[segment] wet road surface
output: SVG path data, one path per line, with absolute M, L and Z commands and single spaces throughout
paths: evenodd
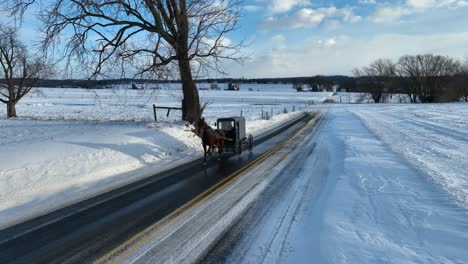
M 194 198 L 252 161 L 273 147 L 304 124 L 306 117 L 296 124 L 286 126 L 272 134 L 283 132 L 277 135 L 267 135 L 257 138 L 253 152 L 226 158 L 220 161 L 211 160 L 207 167 L 203 167 L 199 160 L 134 184 L 104 195 L 103 202 L 95 201 L 86 201 L 77 207 L 82 206 L 77 213 L 71 211 L 78 211 L 72 206 L 64 211 L 70 210 L 70 215 L 52 223 L 23 234 L 24 231 L 41 222 L 47 223 L 48 219 L 54 217 L 54 213 L 5 230 L 0 231 L 0 263 L 88 263 L 111 250 L 148 226 L 162 218 Z M 86 208 L 85 202 L 95 203 L 92 207 Z

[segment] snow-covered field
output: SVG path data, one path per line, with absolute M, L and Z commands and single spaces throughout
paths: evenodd
M 152 104 L 160 106 L 173 106 L 180 107 L 180 102 L 183 98 L 181 90 L 170 87 L 162 86 L 160 90 L 149 89 L 145 90 L 133 90 L 122 88 L 95 90 L 66 88 L 59 89 L 55 88 L 41 88 L 35 89 L 20 102 L 17 108 L 18 115 L 23 118 L 53 120 L 78 120 L 97 121 L 101 120 L 136 121 L 154 121 Z M 240 115 L 240 110 L 243 110 L 243 115 L 261 117 L 261 110 L 277 113 L 283 111 L 285 106 L 289 112 L 294 104 L 297 109 L 303 108 L 307 105 L 319 102 L 330 97 L 330 93 L 298 93 L 291 89 L 291 85 L 275 85 L 252 85 L 255 90 L 251 91 L 244 89 L 240 91 L 208 90 L 199 90 L 201 101 L 210 103 L 208 111 L 217 115 L 232 114 Z M 158 110 L 158 119 L 165 120 L 180 120 L 181 111 L 173 111 L 167 119 L 165 110 Z M 4 116 L 7 112 L 4 106 L 0 110 L 0 116 Z
M 429 176 L 433 182 L 441 187 L 468 210 L 468 103 L 456 103 L 454 104 L 414 105 L 364 105 L 350 108 L 366 125 L 373 132 L 396 152 L 402 155 L 415 167 Z
M 0 229 L 30 218 L 148 176 L 167 168 L 179 165 L 202 156 L 201 141 L 186 129 L 184 122 L 180 121 L 181 115 L 180 111 L 173 111 L 168 118 L 165 111 L 158 112 L 158 122 L 154 122 L 152 104 L 180 106 L 178 102 L 182 96 L 180 91 L 172 89 L 139 91 L 124 89 L 89 90 L 77 89 L 50 89 L 44 88 L 35 90 L 20 102 L 17 108 L 20 119 L 0 119 L 1 138 L 0 167 Z M 300 96 L 288 86 L 271 91 L 268 87 L 260 91 L 199 91 L 203 101 L 211 103 L 203 114 L 212 125 L 218 117 L 240 115 L 241 110 L 247 121 L 247 131 L 255 135 L 296 115 L 300 112 L 291 112 L 294 106 L 297 110 L 309 107 L 310 101 L 328 94 L 318 94 L 308 97 Z M 270 120 L 260 120 L 262 110 L 274 114 Z M 0 115 L 5 115 L 5 109 L 1 107 Z M 290 113 L 283 114 L 285 107 Z
M 330 150 L 330 179 L 320 205 L 305 213 L 305 217 L 316 220 L 310 230 L 320 230 L 319 238 L 303 239 L 320 244 L 317 251 L 307 251 L 317 255 L 317 260 L 333 263 L 467 263 L 468 257 L 466 246 L 468 239 L 468 224 L 467 211 L 427 176 L 427 170 L 423 167 L 414 167 L 410 158 L 410 163 L 398 152 L 391 151 L 399 148 L 394 144 L 406 130 L 410 135 L 411 129 L 403 126 L 407 121 L 394 122 L 392 131 L 387 127 L 387 133 L 395 140 L 390 143 L 381 140 L 373 130 L 366 127 L 363 122 L 344 109 L 337 109 L 330 114 L 330 121 L 326 123 L 324 129 L 327 135 L 323 135 L 324 146 Z M 390 114 L 394 111 L 400 114 L 401 118 L 417 113 L 429 113 L 418 120 L 429 120 L 430 113 L 440 112 L 439 116 L 447 120 L 446 127 L 450 127 L 449 120 L 460 120 L 468 105 L 456 106 L 447 105 L 427 106 L 379 106 L 383 108 L 362 106 L 360 116 L 370 116 L 376 112 L 382 113 L 382 119 L 386 119 L 385 111 Z M 419 143 L 419 149 L 426 148 L 430 149 L 434 145 L 423 139 L 407 147 L 412 148 Z M 440 166 L 439 173 L 447 174 L 446 159 L 435 160 Z M 422 138 L 436 135 L 435 130 L 423 130 L 419 129 Z M 294 232 L 297 238 L 303 237 L 305 225 L 299 225 Z M 458 109 L 458 118 L 446 114 L 451 107 Z M 461 150 L 461 146 L 445 146 L 464 153 L 466 158 L 468 149 Z M 460 166 L 468 167 L 468 160 L 458 160 Z M 306 256 L 297 254 L 290 254 L 292 260 Z M 291 247 L 302 244 L 300 240 L 295 240 Z M 429 155 L 422 155 L 420 159 L 430 159 Z M 466 191 L 467 185 L 457 187 Z M 454 174 L 453 177 L 462 176 L 466 176 L 462 174 Z

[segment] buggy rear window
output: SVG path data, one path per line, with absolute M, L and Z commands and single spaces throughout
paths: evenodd
M 231 130 L 234 126 L 234 121 L 223 121 L 221 122 L 220 123 L 220 129 L 225 130 Z

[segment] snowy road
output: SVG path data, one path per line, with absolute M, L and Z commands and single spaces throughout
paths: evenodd
M 306 141 L 295 161 L 290 164 L 236 226 L 229 231 L 202 262 L 207 263 L 468 263 L 468 254 L 466 247 L 468 240 L 468 219 L 465 209 L 447 192 L 385 144 L 369 131 L 359 119 L 345 108 L 331 108 L 319 131 Z

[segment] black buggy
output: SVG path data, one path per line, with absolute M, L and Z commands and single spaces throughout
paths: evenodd
M 252 151 L 253 147 L 253 136 L 250 134 L 246 136 L 245 117 L 228 117 L 226 118 L 219 118 L 217 121 L 217 129 L 221 130 L 224 134 L 226 139 L 224 141 L 224 151 L 228 152 L 232 152 L 236 154 L 241 154 L 245 150 Z

